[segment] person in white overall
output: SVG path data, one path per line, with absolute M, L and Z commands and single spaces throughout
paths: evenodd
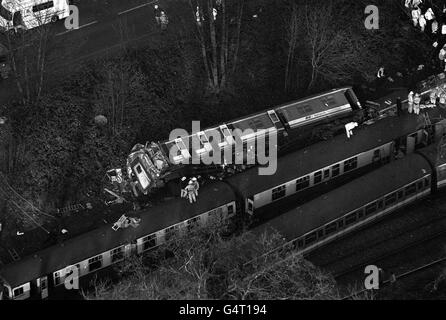
M 408 96 L 408 113 L 412 113 L 413 109 L 414 99 L 414 92 L 412 91 L 411 90 Z

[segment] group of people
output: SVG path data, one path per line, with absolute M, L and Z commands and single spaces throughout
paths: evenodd
M 160 8 L 160 7 L 157 3 L 154 7 L 155 18 L 157 25 L 161 27 L 162 30 L 166 30 L 169 22 L 168 17 L 164 10 Z
M 188 178 L 184 177 L 181 180 L 181 196 L 182 198 L 186 198 L 188 199 L 190 203 L 192 203 L 196 202 L 198 196 L 199 184 L 198 180 L 196 177 L 192 177 L 188 182 L 186 186 L 185 184 Z
M 423 33 L 426 29 L 430 30 L 430 34 L 434 37 L 433 47 L 440 51 L 438 53 L 438 58 L 445 63 L 445 72 L 446 70 L 446 5 L 445 3 L 441 9 L 436 7 L 432 4 L 432 0 L 405 0 L 405 6 L 411 11 L 412 21 L 415 27 L 419 26 Z M 427 3 L 430 2 L 430 5 Z
M 446 32 L 446 25 L 442 23 L 441 19 L 443 15 L 446 11 L 446 8 L 443 8 L 442 13 L 438 11 L 431 6 L 427 5 L 423 0 L 405 0 L 405 5 L 411 12 L 412 19 L 414 27 L 419 26 L 423 33 L 428 26 L 432 34 L 437 34 L 439 27 L 439 20 L 441 24 L 441 31 L 444 35 Z
M 421 109 L 428 108 L 432 108 L 440 106 L 441 107 L 446 107 L 446 84 L 431 90 L 429 96 L 424 98 L 419 93 L 415 93 L 411 90 L 408 96 L 408 112 L 413 113 L 418 115 Z
M 196 21 L 197 25 L 201 27 L 202 23 L 205 19 L 201 8 L 197 5 L 195 14 L 196 18 Z M 222 2 L 221 0 L 215 0 L 215 7 L 212 8 L 212 13 L 214 22 L 217 18 L 218 12 L 217 10 L 217 7 L 221 6 Z

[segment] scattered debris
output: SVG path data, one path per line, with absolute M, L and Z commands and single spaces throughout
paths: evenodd
M 358 126 L 358 123 L 356 122 L 349 122 L 351 123 L 347 123 L 345 126 L 347 137 L 348 138 L 350 138 L 353 134 L 353 129 Z
M 113 230 L 116 231 L 121 228 L 126 228 L 130 226 L 131 226 L 134 228 L 138 227 L 141 221 L 141 218 L 127 217 L 124 213 L 119 219 L 112 227 Z
M 110 201 L 105 201 L 105 204 L 108 205 L 114 204 L 116 203 L 121 204 L 125 202 L 126 201 L 125 198 L 106 188 L 104 188 L 104 190 L 115 197 L 115 199 Z

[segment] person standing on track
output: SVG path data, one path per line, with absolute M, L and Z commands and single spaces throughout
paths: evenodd
M 155 5 L 154 6 L 154 12 L 155 18 L 157 25 L 160 25 L 161 10 L 157 4 Z
M 185 189 L 186 190 L 188 199 L 191 204 L 194 202 L 196 202 L 196 192 L 194 184 L 191 179 Z
M 169 22 L 167 14 L 163 11 L 161 11 L 160 18 L 161 29 L 164 30 L 166 30 Z

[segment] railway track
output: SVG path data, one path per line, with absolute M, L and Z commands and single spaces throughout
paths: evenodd
M 408 229 L 403 230 L 397 233 L 392 235 L 392 237 L 386 237 L 386 238 L 374 243 L 372 247 L 377 247 L 385 245 L 387 241 L 393 240 L 396 238 L 402 237 L 408 234 L 415 232 L 424 227 L 428 227 L 437 223 L 444 221 L 446 222 L 446 216 L 444 217 L 437 217 L 422 224 L 421 225 L 417 225 Z M 339 262 L 339 257 L 334 258 L 329 261 L 319 265 L 320 267 L 325 268 L 331 265 Z M 364 228 L 358 229 L 355 233 L 350 236 L 353 237 L 360 231 L 377 225 L 384 222 L 384 220 L 380 220 L 370 225 L 365 226 Z M 348 254 L 342 256 L 341 259 L 344 259 L 354 257 L 354 255 L 358 254 L 357 250 L 350 250 Z M 444 232 L 446 233 L 446 229 Z
M 376 265 L 392 273 L 392 277 L 380 283 L 383 288 L 392 283 L 397 279 L 405 279 L 416 274 L 421 274 L 399 283 L 405 286 L 409 285 L 418 287 L 412 292 L 417 292 L 419 284 L 429 283 L 434 272 L 440 273 L 434 270 L 446 262 L 446 256 L 444 256 L 446 241 L 446 212 L 445 207 L 446 203 L 444 193 L 442 192 L 410 208 L 398 212 L 385 218 L 380 219 L 357 230 L 339 241 L 317 249 L 307 255 L 307 259 L 311 261 L 316 265 L 332 273 L 340 286 L 345 299 L 353 298 L 357 295 L 372 292 L 362 288 L 364 279 L 364 268 L 368 265 Z M 427 277 L 419 281 L 419 277 L 425 277 L 425 273 Z M 352 293 L 352 284 L 356 292 Z M 394 289 L 388 293 L 394 294 Z M 412 281 L 415 277 L 418 280 Z M 357 287 L 358 283 L 361 287 Z
M 419 273 L 433 268 L 441 264 L 446 263 L 446 257 L 442 257 L 438 259 L 437 259 L 425 264 L 405 272 L 398 275 L 395 275 L 394 280 L 388 279 L 383 281 L 381 285 L 382 286 L 386 286 L 391 285 L 393 281 L 400 280 Z M 370 290 L 366 289 L 363 289 L 343 297 L 342 300 L 346 300 L 351 299 L 365 293 Z
M 377 262 L 385 260 L 390 257 L 394 257 L 396 255 L 404 252 L 409 249 L 417 247 L 430 241 L 439 238 L 446 236 L 446 230 L 445 230 L 432 234 L 418 241 L 415 241 L 404 246 L 387 252 L 379 256 L 369 260 L 366 262 L 362 262 L 355 265 L 349 268 L 337 273 L 334 276 L 336 280 L 355 271 L 359 270 L 363 270 L 365 266 L 373 264 L 378 265 Z

